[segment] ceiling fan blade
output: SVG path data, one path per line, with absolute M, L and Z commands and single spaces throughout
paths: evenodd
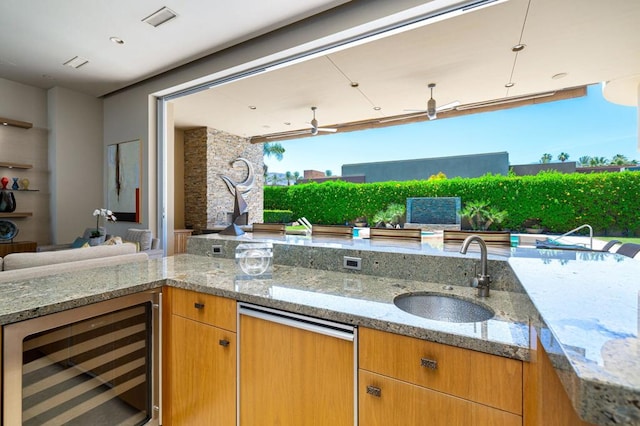
M 460 105 L 460 101 L 458 101 L 456 100 L 438 107 L 436 109 L 437 112 L 440 112 L 450 110 Z
M 337 132 L 338 129 L 336 128 L 317 128 L 317 131 L 322 132 L 330 132 L 332 133 Z
M 403 111 L 408 112 L 425 113 L 428 111 L 424 109 L 403 109 Z
M 311 130 L 300 130 L 302 131 L 297 131 L 283 132 L 271 134 L 266 136 L 266 139 L 275 139 L 285 137 L 300 135 L 308 134 L 311 133 Z

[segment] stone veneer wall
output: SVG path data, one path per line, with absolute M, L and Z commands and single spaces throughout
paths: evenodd
M 263 221 L 263 147 L 259 144 L 250 144 L 249 139 L 210 128 L 198 128 L 184 131 L 185 226 L 193 228 L 196 233 L 213 226 L 222 224 L 221 219 L 226 220 L 227 214 L 233 212 L 234 198 L 219 175 L 225 175 L 237 182 L 243 182 L 247 177 L 247 169 L 241 161 L 233 167 L 231 162 L 239 157 L 246 158 L 254 166 L 255 182 L 253 189 L 244 195 L 249 211 L 249 224 Z

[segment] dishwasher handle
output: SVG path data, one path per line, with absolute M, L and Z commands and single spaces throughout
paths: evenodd
M 354 341 L 354 327 L 343 324 L 335 323 L 328 321 L 272 309 L 246 304 L 239 304 L 238 315 L 244 315 L 293 327 L 349 341 Z

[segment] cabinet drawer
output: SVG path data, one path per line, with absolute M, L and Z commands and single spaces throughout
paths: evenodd
M 429 425 L 434 426 L 466 425 L 481 426 L 522 426 L 522 417 L 517 415 L 452 396 L 419 386 L 397 380 L 366 371 L 360 369 L 359 380 L 359 424 L 370 426 L 384 426 L 396 424 L 407 426 Z
M 359 364 L 360 368 L 428 388 L 443 392 L 521 415 L 522 411 L 522 361 L 515 360 L 423 340 L 365 328 L 361 328 L 359 334 Z
M 236 332 L 236 302 L 230 299 L 176 288 L 171 289 L 172 298 L 171 305 L 173 314 L 178 315 L 224 329 Z

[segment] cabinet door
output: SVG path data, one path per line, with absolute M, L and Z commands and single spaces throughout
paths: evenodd
M 173 315 L 171 321 L 172 344 L 171 351 L 171 389 L 170 393 L 172 425 L 217 425 L 224 426 L 235 425 L 236 419 L 236 341 L 234 333 L 179 316 Z
M 282 426 L 338 426 L 354 424 L 354 400 L 355 382 L 353 342 L 348 341 L 248 316 L 240 316 L 240 375 L 240 425 L 245 426 L 277 425 Z
M 453 395 L 521 415 L 522 411 L 522 361 L 515 360 L 423 340 L 360 327 L 359 338 L 359 368 L 378 373 L 417 385 Z
M 522 417 L 422 387 L 366 371 L 360 369 L 359 376 L 359 425 L 374 426 L 402 425 L 407 426 L 450 426 L 457 425 L 464 426 L 468 425 L 479 426 L 522 426 Z

